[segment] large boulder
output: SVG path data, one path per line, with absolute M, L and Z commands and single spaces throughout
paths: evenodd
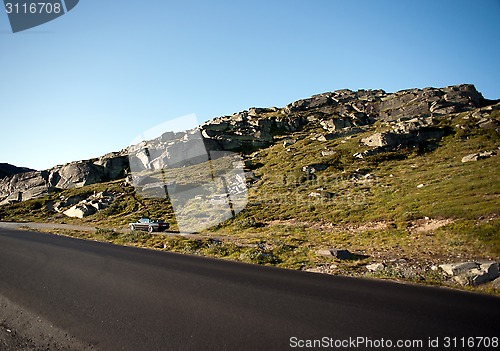
M 97 212 L 97 209 L 93 206 L 89 204 L 79 204 L 74 206 L 63 212 L 63 214 L 69 217 L 83 218 L 87 216 L 91 215 Z
M 6 205 L 16 203 L 22 201 L 22 197 L 23 193 L 18 191 L 16 191 L 12 193 L 5 198 L 4 199 L 4 200 L 0 202 L 0 206 L 2 205 Z
M 51 169 L 50 178 L 52 187 L 61 189 L 76 188 L 100 182 L 105 179 L 104 168 L 89 161 L 80 161 L 71 163 Z
M 447 264 L 443 264 L 439 266 L 445 273 L 453 278 L 457 283 L 464 285 L 469 285 L 476 286 L 496 279 L 500 276 L 499 263 L 492 261 L 472 261 L 470 262 L 464 262 Z
M 399 145 L 400 140 L 399 135 L 395 133 L 385 132 L 380 132 L 372 135 L 368 137 L 361 139 L 361 141 L 364 145 L 372 147 L 384 147 L 388 146 L 391 147 Z
M 101 157 L 96 161 L 92 163 L 103 168 L 103 173 L 105 178 L 112 180 L 116 179 L 123 178 L 127 172 L 129 168 L 129 163 L 128 156 L 120 152 L 113 152 L 115 153 L 110 153 Z

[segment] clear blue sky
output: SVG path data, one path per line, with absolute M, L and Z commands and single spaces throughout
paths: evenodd
M 90 158 L 126 147 L 137 134 L 167 120 L 194 113 L 202 121 L 253 107 L 279 106 L 318 93 L 340 89 L 383 89 L 390 92 L 408 88 L 473 83 L 486 98 L 500 98 L 500 1 L 435 1 L 391 1 L 287 0 L 219 1 L 159 0 L 125 1 L 82 0 L 71 12 L 51 22 L 23 32 L 11 34 L 6 13 L 0 13 L 0 162 L 41 169 L 74 160 Z

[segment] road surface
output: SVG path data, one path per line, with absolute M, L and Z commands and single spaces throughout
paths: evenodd
M 398 341 L 423 341 L 411 349 L 428 349 L 429 338 L 440 343 L 440 349 L 444 349 L 445 338 L 478 337 L 497 337 L 500 324 L 500 298 L 438 288 L 423 287 L 373 280 L 348 278 L 250 265 L 191 256 L 124 247 L 58 236 L 0 228 L 0 295 L 59 331 L 59 335 L 76 340 L 72 345 L 91 345 L 94 350 L 277 350 L 298 349 L 318 340 L 331 347 L 358 337 L 358 349 L 366 349 L 366 343 L 391 342 L 394 350 Z M 0 327 L 11 321 L 0 308 Z

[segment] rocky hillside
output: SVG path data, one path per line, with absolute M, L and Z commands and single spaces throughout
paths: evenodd
M 379 90 L 341 90 L 317 95 L 291 103 L 283 108 L 254 108 L 231 115 L 215 118 L 199 127 L 207 149 L 237 151 L 247 155 L 254 151 L 271 146 L 284 135 L 290 135 L 304 129 L 317 127 L 317 133 L 310 137 L 320 142 L 358 134 L 371 129 L 377 122 L 392 126 L 365 139 L 361 143 L 371 148 L 356 153 L 355 157 L 360 158 L 397 148 L 420 145 L 429 140 L 439 140 L 447 131 L 439 126 L 443 116 L 467 111 L 491 105 L 496 102 L 487 100 L 471 84 L 441 88 L 413 89 L 390 93 Z M 75 188 L 122 178 L 129 173 L 129 151 L 138 149 L 139 145 L 94 159 L 74 162 L 41 171 L 0 167 L 0 204 L 4 205 L 41 197 L 58 190 Z M 135 154 L 136 160 L 149 169 L 160 169 L 167 165 L 175 164 L 175 159 L 181 156 L 189 158 L 190 131 L 183 133 L 166 133 L 156 140 L 150 141 L 161 153 L 147 156 Z M 484 117 L 478 111 L 478 124 L 483 128 L 498 130 L 498 120 Z M 287 140 L 290 146 L 294 140 Z
M 500 260 L 500 156 L 500 101 L 485 100 L 472 84 L 440 88 L 412 89 L 398 92 L 342 90 L 313 96 L 279 108 L 254 108 L 228 116 L 218 117 L 193 130 L 182 133 L 165 133 L 160 137 L 96 159 L 70 163 L 43 171 L 21 173 L 0 179 L 0 221 L 63 223 L 100 229 L 93 232 L 63 233 L 84 238 L 153 248 L 326 273 L 399 279 L 435 284 L 454 284 L 490 286 L 500 291 L 498 264 Z M 195 239 L 176 236 L 162 236 L 126 231 L 127 224 L 141 217 L 162 218 L 176 231 L 178 222 L 168 198 L 141 196 L 151 190 L 147 186 L 165 185 L 171 167 L 179 167 L 181 159 L 195 159 L 199 154 L 200 137 L 208 150 L 227 150 L 242 154 L 249 201 L 236 216 L 196 235 Z M 185 164 L 182 170 L 175 168 L 177 183 L 182 190 L 182 176 L 204 183 L 203 175 L 210 164 Z M 148 170 L 149 178 L 139 193 L 130 183 L 130 165 Z M 215 204 L 220 199 L 209 198 Z
M 24 167 L 19 167 L 6 163 L 0 163 L 0 179 L 3 178 L 7 177 L 20 173 L 29 172 L 34 170 Z

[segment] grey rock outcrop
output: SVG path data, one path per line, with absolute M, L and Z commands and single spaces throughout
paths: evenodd
M 35 171 L 35 170 L 24 167 L 19 167 L 6 163 L 0 163 L 0 179 L 2 178 L 11 176 L 15 174 L 29 172 Z
M 93 162 L 94 165 L 102 167 L 104 177 L 110 180 L 122 178 L 126 175 L 129 165 L 128 157 L 125 151 L 115 152 L 109 153 L 101 157 L 97 160 Z
M 19 173 L 7 178 L 0 180 L 0 197 L 4 199 L 0 204 L 8 204 L 16 201 L 16 197 L 20 201 L 24 201 L 29 199 L 46 195 L 49 192 L 50 188 L 48 184 L 49 172 L 47 171 L 33 171 L 31 172 Z
M 81 187 L 100 182 L 104 179 L 104 170 L 102 166 L 96 165 L 88 161 L 77 162 L 71 163 L 51 169 L 49 178 L 50 180 L 49 185 L 54 188 L 64 189 Z
M 444 131 L 437 128 L 433 128 L 433 120 L 430 118 L 416 118 L 406 121 L 402 121 L 392 125 L 392 130 L 390 131 L 376 133 L 368 137 L 361 140 L 361 142 L 367 146 L 376 147 L 385 147 L 392 148 L 398 146 L 404 146 L 415 145 L 431 139 L 441 139 L 444 135 Z
M 384 99 L 377 107 L 379 111 L 381 119 L 387 121 L 395 121 L 399 119 L 410 118 L 417 116 L 444 115 L 445 114 L 461 112 L 480 107 L 483 98 L 473 85 L 467 84 L 447 87 L 441 89 L 431 88 L 405 90 L 392 94 Z
M 265 111 L 264 113 L 259 115 L 245 111 L 229 116 L 218 117 L 201 125 L 200 128 L 205 141 L 211 141 L 212 145 L 218 145 L 221 150 L 231 151 L 232 150 L 249 150 L 270 146 L 274 140 L 273 133 L 280 132 L 295 132 L 307 123 L 307 119 L 299 116 L 289 117 L 285 115 L 278 113 L 273 108 L 272 112 Z
M 129 167 L 127 153 L 123 150 L 119 152 L 107 154 L 97 159 L 83 161 L 73 162 L 67 164 L 56 166 L 50 169 L 41 171 L 30 171 L 22 172 L 0 179 L 0 205 L 4 205 L 39 197 L 43 196 L 55 190 L 81 187 L 92 184 L 108 180 L 112 180 L 121 178 L 125 176 Z

